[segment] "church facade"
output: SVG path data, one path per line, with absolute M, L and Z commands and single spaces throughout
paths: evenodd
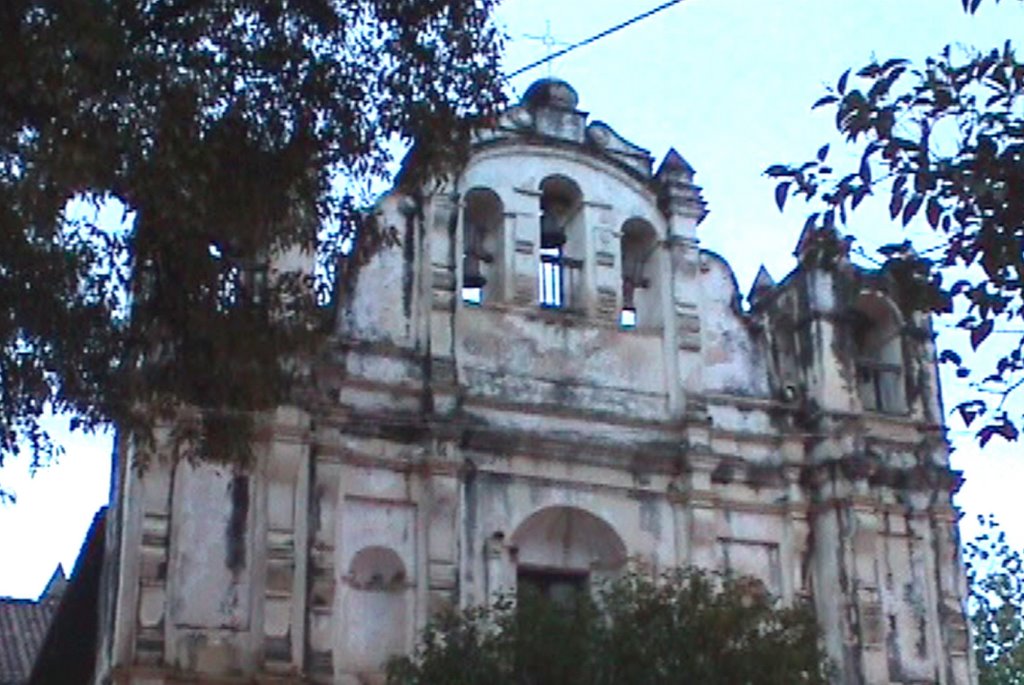
M 897 260 L 874 272 L 851 265 L 842 240 L 831 234 L 807 232 L 797 246 L 798 267 L 778 284 L 762 271 L 744 305 L 731 269 L 720 256 L 699 248 L 698 227 L 707 212 L 691 166 L 674 150 L 655 169 L 650 155 L 579 110 L 576 93 L 564 82 L 544 79 L 478 140 L 459 178 L 411 193 L 393 191 L 378 205 L 378 222 L 397 236 L 347 268 L 330 346 L 313 370 L 314 400 L 261 420 L 254 466 L 245 472 L 157 460 L 138 471 L 126 451 L 120 461 L 108 535 L 98 682 L 377 682 L 387 657 L 409 651 L 430 616 L 445 607 L 474 605 L 527 582 L 554 593 L 613 576 L 633 560 L 655 570 L 688 564 L 755 576 L 784 601 L 812 600 L 838 682 L 851 684 L 974 683 L 952 494 L 959 480 L 949 467 L 932 331 Z

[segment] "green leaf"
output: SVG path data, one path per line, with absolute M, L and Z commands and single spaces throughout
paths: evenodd
M 791 182 L 786 182 L 780 183 L 776 186 L 775 193 L 775 200 L 780 212 L 782 212 L 791 186 Z
M 832 104 L 838 101 L 838 97 L 832 94 L 828 94 L 820 98 L 813 104 L 812 109 L 816 109 L 826 105 Z
M 941 352 L 938 359 L 939 363 L 951 363 L 958 366 L 962 364 L 962 360 L 959 354 L 951 350 L 947 349 Z
M 922 203 L 922 196 L 918 194 L 914 194 L 904 207 L 902 215 L 902 222 L 903 226 L 907 226 L 911 220 L 916 214 L 920 208 Z
M 906 182 L 906 175 L 900 174 L 902 175 L 897 176 L 893 183 L 892 190 L 892 194 L 900 194 L 905 186 Z
M 894 192 L 891 197 L 889 208 L 890 217 L 895 220 L 900 213 L 903 206 L 904 197 L 902 193 Z
M 869 155 L 865 154 L 862 158 L 859 170 L 859 178 L 866 184 L 871 184 L 872 178 L 871 167 Z
M 840 77 L 837 83 L 837 92 L 841 95 L 845 94 L 847 83 L 851 70 L 847 69 Z
M 433 179 L 461 166 L 475 117 L 491 115 L 504 106 L 500 43 L 489 0 L 445 0 L 441 2 L 221 2 L 4 2 L 0 8 L 0 236 L 1 309 L 0 392 L 4 428 L 0 432 L 0 461 L 20 444 L 44 455 L 38 408 L 48 405 L 81 418 L 76 429 L 117 425 L 127 441 L 145 441 L 153 426 L 168 421 L 168 406 L 206 408 L 171 429 L 213 457 L 212 443 L 237 435 L 220 456 L 241 455 L 250 442 L 226 417 L 267 410 L 289 401 L 298 360 L 312 353 L 323 333 L 324 297 L 335 285 L 303 279 L 321 271 L 310 263 L 302 275 L 268 272 L 271 256 L 302 252 L 332 269 L 358 230 L 364 246 L 381 245 L 387 228 L 374 226 L 360 216 L 363 190 L 384 179 L 391 161 L 388 139 L 416 140 L 418 164 L 406 164 L 402 172 Z M 75 200 L 133 217 L 118 233 L 69 219 L 64 210 Z M 33 350 L 29 360 L 12 359 L 9 351 L 23 344 Z
M 980 345 L 988 338 L 992 331 L 994 326 L 994 321 L 990 318 L 986 318 L 970 331 L 970 342 L 973 350 L 977 350 Z
M 938 227 L 942 209 L 941 204 L 936 197 L 932 196 L 928 200 L 926 212 L 928 222 L 933 229 L 937 229 Z
M 906 65 L 909 63 L 909 60 L 902 58 L 890 58 L 881 67 L 883 71 L 888 71 L 896 67 Z
M 854 190 L 852 197 L 851 207 L 855 210 L 867 195 L 871 194 L 871 190 L 870 186 L 865 185 Z
M 980 401 L 968 401 L 960 404 L 956 408 L 966 426 L 970 426 L 976 418 L 983 415 L 986 411 L 986 406 L 984 402 Z

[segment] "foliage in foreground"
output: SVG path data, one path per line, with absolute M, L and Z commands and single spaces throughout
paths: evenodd
M 996 436 L 1016 441 L 1023 416 L 1009 408 L 1008 399 L 1024 382 L 1024 89 L 1024 65 L 1010 41 L 987 51 L 952 45 L 917 65 L 903 58 L 876 59 L 861 68 L 848 69 L 815 105 L 834 111 L 836 129 L 862 158 L 857 168 L 842 168 L 829 161 L 829 145 L 822 145 L 814 159 L 801 164 L 776 164 L 765 172 L 776 180 L 775 197 L 781 211 L 788 197 L 803 197 L 817 208 L 807 219 L 805 230 L 833 231 L 871 194 L 887 198 L 891 218 L 905 226 L 920 215 L 934 232 L 938 244 L 914 255 L 907 243 L 880 248 L 884 257 L 902 259 L 908 275 L 931 274 L 917 283 L 926 294 L 922 307 L 945 312 L 951 302 L 958 313 L 956 327 L 965 331 L 974 351 L 984 344 L 994 362 L 969 362 L 951 350 L 944 351 L 940 360 L 956 367 L 957 376 L 971 379 L 975 393 L 956 407 L 967 426 L 975 426 L 981 446 Z M 960 0 L 966 12 L 976 12 L 981 0 Z M 1016 333 L 1008 337 L 992 336 L 995 331 Z
M 363 187 L 386 172 L 395 140 L 423 140 L 417 156 L 423 174 L 444 170 L 469 139 L 462 122 L 501 103 L 500 37 L 491 19 L 493 0 L 310 0 L 289 3 L 246 0 L 5 1 L 0 3 L 0 351 L 0 461 L 26 447 L 38 461 L 52 450 L 39 419 L 48 412 L 67 413 L 86 430 L 110 425 L 143 432 L 158 419 L 174 419 L 177 406 L 196 407 L 189 421 L 200 451 L 230 461 L 232 445 L 243 450 L 246 413 L 273 407 L 286 398 L 295 354 L 314 344 L 320 322 L 311 282 L 301 269 L 270 269 L 270 257 L 298 252 L 322 254 L 327 269 L 359 223 Z M 92 217 L 97 206 L 124 208 L 124 228 L 97 225 Z
M 693 569 L 670 572 L 657 579 L 633 572 L 597 591 L 596 598 L 581 595 L 570 605 L 559 605 L 527 592 L 517 602 L 507 597 L 490 606 L 444 615 L 428 627 L 415 654 L 388 664 L 389 685 L 522 685 L 606 685 L 632 683 L 656 685 L 681 683 L 775 685 L 827 683 L 827 675 L 813 614 L 806 606 L 782 607 L 765 592 L 761 582 L 747 578 L 731 578 Z
M 1009 546 L 1005 533 L 991 517 L 978 517 L 984 531 L 965 546 L 965 559 L 968 573 L 970 618 L 973 631 L 974 647 L 979 674 L 979 685 L 1024 685 L 1024 561 L 1020 551 Z

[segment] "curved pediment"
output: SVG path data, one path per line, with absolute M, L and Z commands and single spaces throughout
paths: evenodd
M 608 125 L 603 122 L 595 121 L 586 127 L 586 136 L 587 142 L 595 146 L 606 154 L 620 161 L 645 176 L 651 176 L 653 159 L 650 155 L 649 151 L 634 144 L 624 138 Z
M 543 139 L 576 146 L 591 154 L 616 162 L 645 180 L 653 179 L 653 160 L 649 151 L 625 139 L 606 123 L 601 121 L 587 122 L 588 114 L 577 109 L 579 99 L 577 93 L 568 83 L 555 79 L 543 79 L 530 86 L 520 102 L 508 108 L 498 116 L 493 127 L 478 131 L 475 138 L 477 144 L 517 138 Z

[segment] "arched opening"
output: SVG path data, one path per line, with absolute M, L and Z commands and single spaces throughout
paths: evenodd
M 602 519 L 582 509 L 564 506 L 556 506 L 539 510 L 523 521 L 512 536 L 511 541 L 516 549 L 517 586 L 521 589 L 531 587 L 543 595 L 557 602 L 587 590 L 592 580 L 618 572 L 626 564 L 627 554 L 625 544 L 613 528 Z
M 353 557 L 348 578 L 349 584 L 353 587 L 360 589 L 384 591 L 393 591 L 403 589 L 406 579 L 404 565 L 396 552 L 390 548 L 379 546 L 370 546 L 362 549 Z
M 343 604 L 345 620 L 345 662 L 352 671 L 363 673 L 380 672 L 388 659 L 405 652 L 409 625 L 410 589 L 403 561 L 395 550 L 381 546 L 368 546 L 359 550 L 352 559 L 345 581 Z
M 492 299 L 496 293 L 500 292 L 502 235 L 504 218 L 503 202 L 495 192 L 486 188 L 475 188 L 468 191 L 465 196 L 463 214 L 463 249 L 462 300 L 469 304 L 481 304 L 487 299 Z
M 890 413 L 901 413 L 906 411 L 904 368 L 902 348 L 902 318 L 890 299 L 878 293 L 866 292 L 859 296 L 854 306 L 853 335 L 858 391 L 864 410 Z
M 632 218 L 624 223 L 621 233 L 620 246 L 622 277 L 622 308 L 620 314 L 620 324 L 625 328 L 634 328 L 641 325 L 650 326 L 659 324 L 661 319 L 658 305 L 659 289 L 653 285 L 656 276 L 655 259 L 658 243 L 656 232 L 651 224 L 642 219 Z
M 578 305 L 581 301 L 579 290 L 581 286 L 584 246 L 582 194 L 577 184 L 566 176 L 552 175 L 545 178 L 540 185 L 540 229 L 539 302 L 542 307 L 570 309 Z

